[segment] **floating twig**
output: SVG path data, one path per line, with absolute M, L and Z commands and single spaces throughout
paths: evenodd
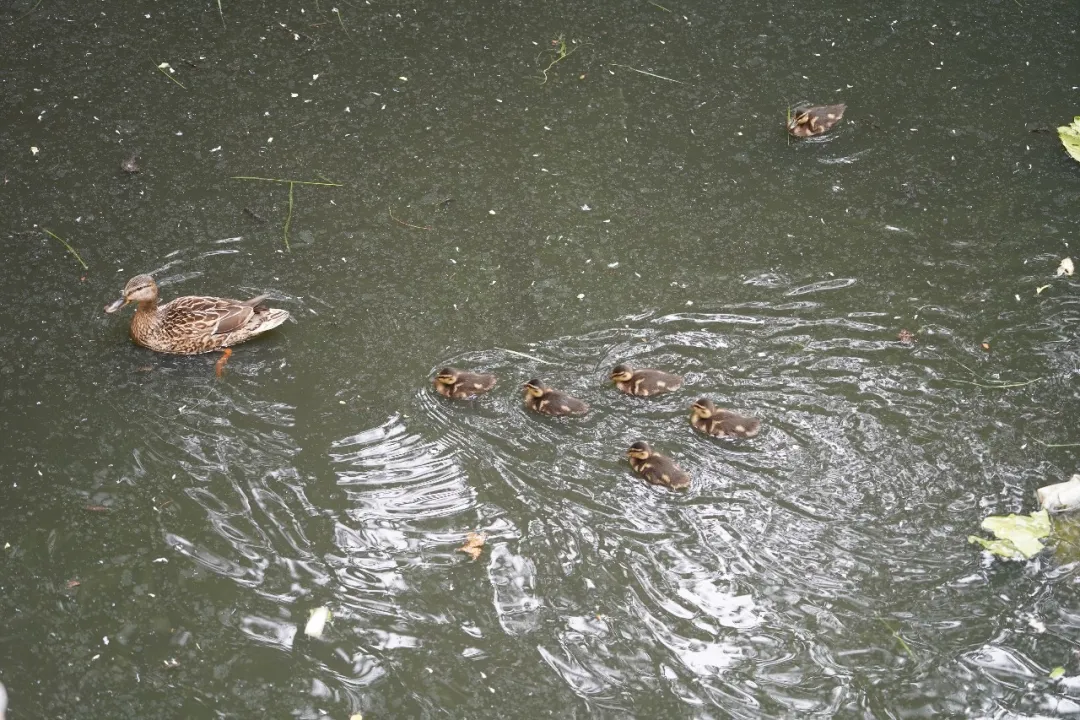
M 639 69 L 629 66 L 617 63 L 611 63 L 611 65 L 624 68 L 644 75 L 679 84 L 687 85 L 688 83 L 664 76 Z
M 164 67 L 168 67 L 168 63 L 160 63 L 162 64 L 153 63 L 153 60 L 149 60 L 155 65 L 155 68 L 173 82 L 180 86 L 183 89 L 187 90 L 187 88 L 175 78 L 166 71 Z
M 1036 378 L 1022 382 L 1010 382 L 1004 381 L 989 383 L 984 383 L 955 379 L 948 379 L 947 381 L 952 382 L 966 384 L 989 389 L 1005 389 L 1025 386 L 1042 380 L 1044 378 Z
M 554 364 L 550 362 L 528 354 L 500 347 L 496 347 L 495 349 L 504 352 L 526 358 L 530 359 L 543 364 Z
M 268 221 L 257 213 L 249 208 L 244 207 L 242 212 L 248 215 L 255 220 L 262 223 L 266 223 Z
M 294 189 L 295 183 L 289 183 L 288 208 L 287 215 L 284 226 L 284 240 L 287 251 L 291 252 L 288 236 L 289 230 L 291 223 L 291 218 L 293 210 L 294 198 Z
M 304 181 L 285 179 L 271 178 L 251 176 L 230 176 L 230 179 L 262 181 L 302 185 L 330 186 L 335 187 L 342 187 L 343 184 L 328 182 Z
M 226 29 L 225 21 L 224 20 L 222 7 L 221 0 L 217 0 L 217 6 L 219 10 L 219 14 L 221 18 L 223 29 Z
M 894 639 L 896 639 L 902 648 L 914 662 L 918 663 L 918 660 L 908 644 L 898 630 L 894 630 L 885 620 L 879 617 L 879 621 L 889 630 Z
M 1057 444 L 1047 443 L 1037 439 L 1032 439 L 1037 443 L 1045 447 L 1052 448 L 1059 448 L 1080 447 L 1080 443 L 1075 443 Z
M 420 226 L 416 225 L 403 221 L 393 215 L 392 208 L 388 208 L 390 216 L 393 220 L 404 226 L 409 227 L 414 229 L 425 230 L 433 230 L 432 226 Z
M 325 186 L 334 187 L 341 187 L 342 184 L 330 182 L 302 181 L 288 179 L 284 179 L 249 176 L 231 176 L 230 179 L 261 181 L 289 184 L 288 209 L 283 231 L 286 250 L 291 252 L 289 240 L 289 232 L 294 203 L 294 185 L 301 185 Z M 247 212 L 257 219 L 261 219 L 253 212 L 245 208 Z
M 337 17 L 342 28 L 348 36 L 349 32 L 344 25 L 341 14 L 337 7 L 332 7 L 332 11 Z
M 31 14 L 41 5 L 43 0 L 38 0 L 32 8 L 28 11 L 11 22 L 10 25 L 13 25 L 18 22 L 27 17 Z
M 564 36 L 561 34 L 556 38 L 551 41 L 555 48 L 542 51 L 537 57 L 537 59 L 546 52 L 553 52 L 555 55 L 554 59 L 544 68 L 541 71 L 543 79 L 540 85 L 545 85 L 548 80 L 548 72 L 558 63 L 570 56 L 585 44 L 579 45 L 568 51 Z
M 672 12 L 671 10 L 651 0 L 647 0 L 650 4 L 658 8 L 667 12 Z
M 69 243 L 59 236 L 50 231 L 46 228 L 42 227 L 43 231 L 63 244 L 74 257 L 76 258 L 83 268 L 88 270 L 88 266 L 74 248 Z

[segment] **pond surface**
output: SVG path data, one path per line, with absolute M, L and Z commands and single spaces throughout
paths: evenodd
M 11 693 L 10 718 L 689 717 L 713 718 L 1056 717 L 1080 713 L 1080 598 L 1075 546 L 1062 542 L 1028 563 L 996 561 L 966 541 L 986 515 L 1035 510 L 1035 488 L 1065 479 L 1077 468 L 1080 282 L 1053 272 L 1076 248 L 1080 171 L 1050 130 L 1080 112 L 1077 53 L 1080 6 L 1071 0 L 949 3 L 475 2 L 154 2 L 19 0 L 0 9 L 3 247 L 0 317 L 0 545 L 0 677 Z M 219 378 L 214 356 L 158 356 L 129 343 L 129 317 L 101 313 L 132 275 L 153 271 L 166 299 L 187 293 L 247 297 L 267 291 L 294 321 L 235 350 Z M 702 438 L 686 422 L 690 402 L 701 395 L 763 419 L 762 435 L 739 443 Z M 686 494 L 646 486 L 630 472 L 624 449 L 645 438 L 694 477 Z M 683 390 L 647 401 L 618 394 L 606 377 L 622 361 L 685 374 Z M 539 419 L 522 408 L 521 384 L 535 375 L 591 403 L 582 420 Z M 430 376 L 447 363 L 497 373 L 497 388 L 477 401 L 452 403 L 432 393 Z M 782 124 L 798 101 L 848 103 L 845 120 L 823 139 L 789 141 Z M 304 635 L 309 613 L 326 606 L 333 616 L 320 639 Z M 472 530 L 487 534 L 478 561 L 457 551 Z M 238 176 L 339 184 L 297 186 Z M 118 170 L 135 153 L 142 173 Z M 44 227 L 71 244 L 84 267 Z

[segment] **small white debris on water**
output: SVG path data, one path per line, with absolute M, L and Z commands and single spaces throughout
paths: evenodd
M 694 304 L 692 300 L 688 300 L 686 303 L 687 306 L 691 306 Z
M 404 76 L 399 76 L 398 79 L 404 82 L 408 82 L 408 78 Z
M 110 642 L 108 636 L 103 636 L 103 642 L 106 646 L 110 644 L 108 643 Z
M 608 263 L 607 266 L 609 268 L 613 268 L 611 269 L 618 267 L 620 263 L 617 261 L 613 261 L 615 262 Z
M 291 93 L 291 97 L 295 98 L 298 97 L 298 93 Z
M 220 151 L 222 148 L 222 146 L 218 146 L 208 151 L 211 152 L 211 153 Z
M 346 114 L 347 113 L 351 113 L 351 109 L 348 105 L 345 109 Z
M 580 299 L 578 300 L 584 299 L 585 295 L 582 293 L 581 293 L 577 295 L 577 299 Z
M 489 215 L 495 215 L 496 213 L 496 211 L 492 209 L 488 211 L 489 213 Z
M 155 559 L 151 562 L 156 563 L 168 563 L 168 559 L 164 557 L 160 557 Z
M 314 81 L 318 79 L 319 75 L 320 74 L 313 74 L 312 76 L 312 80 Z
M 182 131 L 178 131 L 174 134 L 177 136 L 182 136 L 183 134 L 183 132 Z
M 274 139 L 272 136 L 267 139 L 267 143 L 272 143 Z
M 31 150 L 32 155 L 36 156 L 39 152 L 39 148 L 35 146 L 31 146 L 30 150 Z
M 317 638 L 321 637 L 327 621 L 330 617 L 330 612 L 328 608 L 324 606 L 312 611 L 308 621 L 304 629 L 306 635 Z
M 590 211 L 591 209 L 589 205 L 588 204 L 584 204 L 580 207 L 582 211 Z

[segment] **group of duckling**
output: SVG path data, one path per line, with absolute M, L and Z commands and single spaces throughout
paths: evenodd
M 757 418 L 743 416 L 729 410 L 717 408 L 710 399 L 702 397 L 692 403 L 689 421 L 693 428 L 711 437 L 728 438 L 752 438 L 760 432 L 760 422 Z M 632 468 L 648 483 L 676 490 L 688 489 L 691 477 L 669 457 L 655 451 L 647 442 L 637 441 L 628 448 L 627 455 Z M 641 397 L 652 397 L 677 390 L 683 385 L 683 377 L 653 368 L 636 369 L 621 363 L 613 368 L 610 377 L 616 388 L 626 394 Z M 581 400 L 549 386 L 535 377 L 524 384 L 524 404 L 529 411 L 548 416 L 582 416 L 589 412 L 589 405 Z M 433 381 L 436 392 L 447 398 L 457 400 L 474 399 L 492 390 L 498 382 L 494 374 L 467 371 L 453 367 L 445 367 L 437 372 Z
M 187 296 L 159 305 L 159 288 L 150 275 L 138 275 L 126 284 L 122 296 L 104 309 L 110 315 L 133 301 L 137 307 L 129 330 L 134 343 L 158 352 L 178 354 L 195 354 L 225 349 L 278 326 L 290 317 L 287 311 L 265 306 L 265 295 L 243 301 L 207 296 Z M 691 404 L 690 424 L 697 430 L 711 437 L 750 438 L 760 432 L 759 420 L 716 407 L 712 401 L 703 397 Z M 648 443 L 639 440 L 627 450 L 631 467 L 649 483 L 675 489 L 687 489 L 691 478 L 671 458 L 654 451 Z M 624 364 L 614 366 L 610 377 L 618 390 L 639 397 L 652 397 L 680 389 L 683 377 L 660 370 L 649 368 L 636 369 Z M 524 402 L 529 411 L 548 416 L 582 416 L 590 411 L 587 403 L 534 378 L 524 384 Z M 435 374 L 434 385 L 439 395 L 456 400 L 473 399 L 488 392 L 496 386 L 495 375 L 447 367 Z

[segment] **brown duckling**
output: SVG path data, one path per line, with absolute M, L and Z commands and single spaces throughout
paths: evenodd
M 728 410 L 716 408 L 712 401 L 705 398 L 700 398 L 692 404 L 691 409 L 690 424 L 696 429 L 708 435 L 716 437 L 726 437 L 749 438 L 756 436 L 760 430 L 760 421 L 752 417 L 742 416 Z
M 436 375 L 433 382 L 438 393 L 445 397 L 455 399 L 469 399 L 483 394 L 491 390 L 496 385 L 496 378 L 493 374 L 469 372 L 453 367 L 443 367 Z
M 689 488 L 690 482 L 690 476 L 684 471 L 670 458 L 655 452 L 647 442 L 639 441 L 631 445 L 627 451 L 630 463 L 634 470 L 649 483 L 655 485 L 661 485 L 674 490 L 683 490 Z
M 584 402 L 567 394 L 546 386 L 540 379 L 532 379 L 524 385 L 525 404 L 528 409 L 541 414 L 553 416 L 578 416 L 586 414 L 589 410 L 589 406 Z
M 627 394 L 644 397 L 652 396 L 676 390 L 681 386 L 683 381 L 682 377 L 659 370 L 653 369 L 635 369 L 623 364 L 614 367 L 610 376 L 618 389 Z
M 790 134 L 798 138 L 805 138 L 820 135 L 826 132 L 842 119 L 847 104 L 842 104 L 828 105 L 801 108 L 797 108 L 787 127 Z

